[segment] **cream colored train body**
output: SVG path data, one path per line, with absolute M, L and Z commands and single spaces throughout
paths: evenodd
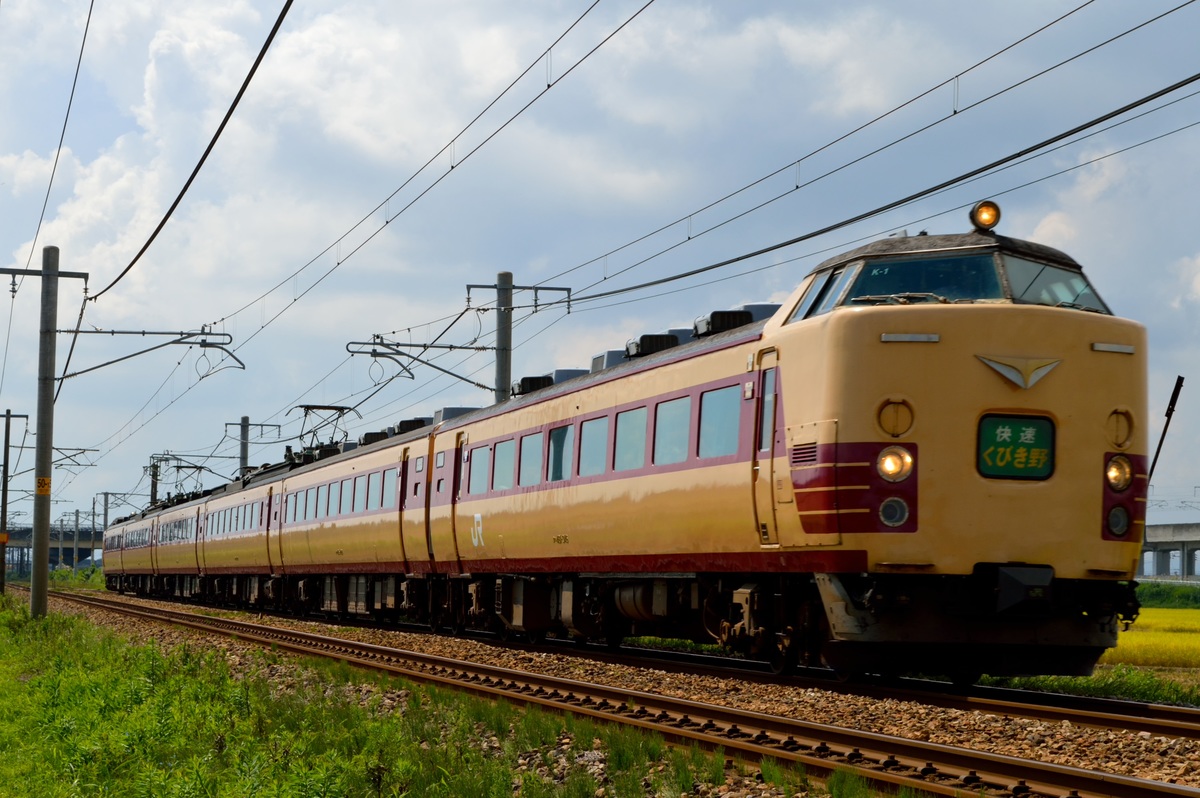
M 122 521 L 106 533 L 106 571 L 112 589 L 272 607 L 415 618 L 432 624 L 618 641 L 631 633 L 719 641 L 783 667 L 820 661 L 844 672 L 937 672 L 968 679 L 980 673 L 1087 673 L 1138 608 L 1132 587 L 1143 529 L 1146 487 L 1146 337 L 1141 325 L 1112 316 L 1070 257 L 1045 247 L 979 231 L 965 235 L 889 238 L 819 265 L 775 314 L 512 399 L 324 458 L 305 457 L 261 470 L 209 494 Z M 746 318 L 715 313 L 696 328 L 699 335 Z

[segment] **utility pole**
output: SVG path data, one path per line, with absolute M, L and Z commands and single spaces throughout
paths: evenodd
M 566 292 L 568 313 L 570 309 L 570 288 L 539 286 L 514 286 L 512 273 L 506 271 L 497 273 L 497 281 L 494 286 L 482 285 L 467 285 L 469 303 L 471 289 L 494 288 L 497 292 L 496 356 L 494 397 L 497 404 L 510 398 L 511 388 L 512 320 L 512 299 L 514 290 L 532 290 L 534 294 L 534 308 L 536 313 L 538 293 L 542 291 Z
M 249 431 L 250 421 L 249 416 L 242 416 L 240 422 L 239 470 L 239 477 L 244 476 L 248 470 L 249 446 Z
M 157 496 L 160 464 L 158 460 L 152 460 L 150 466 L 150 506 L 154 505 L 157 501 Z
M 31 617 L 38 618 L 46 615 L 49 572 L 49 540 L 52 482 L 54 374 L 55 368 L 55 339 L 57 315 L 58 281 L 60 277 L 87 279 L 88 274 L 79 272 L 59 272 L 59 248 L 51 246 L 43 247 L 43 263 L 41 271 L 21 269 L 0 269 L 1 275 L 42 277 L 41 306 L 39 337 L 38 392 L 36 432 L 34 515 L 32 537 L 30 608 Z
M 406 376 L 413 379 L 413 373 L 405 361 L 412 361 L 429 367 L 481 389 L 493 391 L 496 404 L 507 400 L 511 392 L 512 309 L 513 290 L 532 291 L 534 296 L 533 311 L 537 312 L 540 291 L 566 292 L 566 306 L 569 314 L 571 289 L 566 287 L 532 286 L 518 286 L 513 284 L 512 272 L 499 272 L 494 285 L 467 284 L 467 310 L 471 308 L 471 289 L 491 289 L 497 292 L 496 347 L 466 346 L 436 343 L 403 343 L 385 340 L 383 335 L 375 334 L 370 342 L 349 342 L 345 348 L 352 354 L 364 354 L 376 358 L 385 358 L 394 361 Z M 424 352 L 431 349 L 485 351 L 496 351 L 495 383 L 491 386 L 479 383 L 436 365 L 404 350 L 410 348 L 420 349 Z M 436 338 L 441 338 L 456 323 L 457 319 Z
M 79 552 L 80 512 L 77 508 L 75 511 L 75 523 L 72 565 L 72 572 L 77 574 L 77 568 L 79 557 Z
M 58 283 L 59 275 L 59 251 L 57 247 L 44 247 L 43 251 L 41 315 L 37 401 L 34 514 L 32 536 L 33 553 L 31 579 L 30 612 L 32 618 L 44 617 L 47 611 L 49 572 L 49 544 L 52 476 L 55 372 Z
M 267 428 L 274 428 L 277 433 L 281 429 L 280 425 L 272 424 L 251 424 L 249 416 L 242 416 L 239 423 L 227 422 L 225 426 L 227 436 L 229 427 L 237 425 L 239 429 L 239 437 L 240 445 L 238 478 L 243 477 L 249 470 L 249 438 L 251 426 L 257 427 L 262 434 Z
M 10 463 L 9 458 L 11 427 L 11 419 L 15 417 L 28 419 L 27 415 L 13 415 L 9 408 L 5 415 L 5 424 L 2 483 L 0 481 L 0 593 L 4 593 L 6 588 L 8 528 L 8 491 Z
M 497 307 L 495 381 L 495 402 L 498 404 L 510 398 L 511 382 L 512 333 L 512 311 L 513 277 L 512 272 L 498 272 L 496 285 L 497 297 Z

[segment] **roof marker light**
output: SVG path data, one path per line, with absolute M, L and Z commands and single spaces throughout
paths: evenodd
M 991 230 L 1000 222 L 1001 214 L 999 205 L 992 200 L 984 200 L 975 204 L 970 213 L 971 222 L 978 232 L 986 232 Z

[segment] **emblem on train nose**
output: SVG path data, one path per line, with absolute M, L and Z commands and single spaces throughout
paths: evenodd
M 1001 357 L 976 355 L 978 359 L 1021 388 L 1029 389 L 1060 364 L 1062 360 L 1043 358 Z

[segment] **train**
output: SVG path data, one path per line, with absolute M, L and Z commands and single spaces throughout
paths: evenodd
M 829 259 L 812 269 L 784 302 L 708 312 L 688 328 L 643 335 L 594 359 L 592 368 L 518 380 L 510 399 L 481 409 L 449 408 L 352 441 L 303 449 L 202 494 L 174 497 L 114 523 L 104 533 L 104 571 L 108 589 L 141 595 L 281 611 L 416 622 L 447 633 L 482 630 L 537 639 L 549 635 L 617 646 L 632 636 L 706 641 L 784 671 L 800 666 L 826 666 L 841 675 L 927 673 L 969 682 L 982 675 L 1087 674 L 1139 612 L 1134 580 L 1144 529 L 1147 490 L 1147 339 L 1143 325 L 1114 315 L 1073 258 L 1055 248 L 998 234 L 999 205 L 986 200 L 971 208 L 971 231 L 957 234 L 896 234 Z

